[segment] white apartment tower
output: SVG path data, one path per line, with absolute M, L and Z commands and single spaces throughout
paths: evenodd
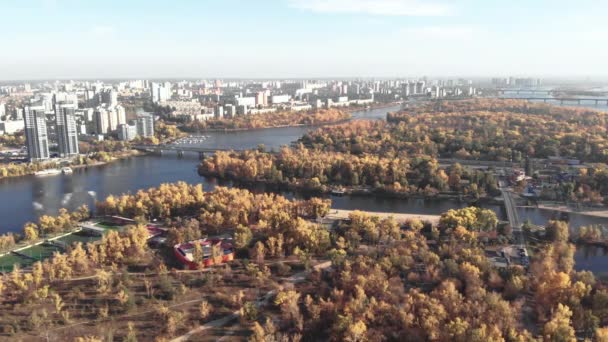
M 49 142 L 47 130 L 45 110 L 45 106 L 26 106 L 24 110 L 25 134 L 29 157 L 30 161 L 33 161 L 49 159 Z
M 56 131 L 59 154 L 62 157 L 69 157 L 78 155 L 79 151 L 78 142 L 78 136 L 75 113 L 75 106 L 72 104 L 60 104 L 55 104 L 56 127 Z
M 144 137 L 149 137 L 154 135 L 154 119 L 152 115 L 148 114 L 140 114 L 137 119 L 137 132 L 139 136 Z

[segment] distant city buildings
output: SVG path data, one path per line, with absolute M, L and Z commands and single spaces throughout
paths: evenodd
M 506 78 L 491 78 L 491 84 L 497 87 L 523 88 L 527 88 L 542 87 L 542 80 L 539 78 L 523 78 L 510 77 Z
M 154 136 L 154 114 L 161 115 L 162 119 L 180 123 L 218 119 L 229 119 L 243 115 L 259 115 L 282 111 L 311 111 L 315 109 L 357 106 L 369 106 L 377 102 L 394 102 L 408 100 L 425 100 L 475 97 L 483 94 L 484 88 L 497 87 L 529 87 L 542 85 L 541 79 L 508 77 L 473 81 L 465 78 L 439 79 L 421 77 L 395 79 L 297 80 L 192 80 L 152 82 L 145 80 L 129 80 L 112 82 L 92 81 L 46 81 L 23 84 L 4 84 L 0 86 L 0 134 L 16 134 L 24 129 L 31 160 L 44 160 L 52 156 L 70 157 L 78 154 L 78 138 L 90 140 L 117 139 L 128 141 L 141 137 L 145 138 Z M 158 113 L 136 115 L 144 109 L 133 106 L 142 102 L 146 111 L 159 107 Z

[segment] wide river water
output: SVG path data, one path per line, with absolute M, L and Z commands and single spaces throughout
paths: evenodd
M 119 194 L 157 186 L 162 183 L 181 181 L 193 184 L 202 183 L 205 190 L 210 190 L 217 185 L 217 181 L 199 176 L 196 171 L 199 161 L 196 155 L 187 155 L 179 159 L 174 153 L 161 156 L 143 156 L 122 160 L 106 165 L 84 169 L 76 169 L 72 175 L 62 175 L 42 177 L 30 176 L 0 180 L 0 233 L 11 232 L 19 232 L 24 223 L 35 220 L 42 214 L 56 214 L 60 208 L 74 209 L 83 204 L 88 204 L 92 209 L 96 200 L 102 200 L 111 194 Z M 466 204 L 453 200 L 394 199 L 366 197 L 332 197 L 333 207 L 337 209 L 358 209 L 380 212 L 393 212 L 427 214 L 440 214 L 452 208 L 461 207 Z M 226 133 L 222 132 L 205 133 L 208 137 L 201 145 L 208 147 L 244 149 L 256 147 L 263 143 L 267 149 L 277 149 L 296 140 L 313 127 L 291 127 Z M 555 212 L 531 208 L 519 208 L 521 219 L 529 219 L 536 224 L 544 224 L 547 220 L 555 217 Z M 577 258 L 589 262 L 588 268 L 602 268 L 605 260 L 603 251 L 596 250 L 577 253 Z M 570 223 L 572 227 L 593 224 L 603 224 L 608 226 L 608 220 L 576 214 L 570 214 Z M 356 112 L 352 115 L 356 119 L 384 119 L 387 112 L 399 109 L 399 107 L 387 108 Z M 497 205 L 489 205 L 503 220 L 506 216 L 503 208 Z M 291 194 L 284 194 L 289 197 L 298 196 Z

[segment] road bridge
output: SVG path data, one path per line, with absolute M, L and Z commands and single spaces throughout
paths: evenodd
M 522 224 L 519 217 L 515 200 L 513 196 L 513 193 L 504 186 L 503 181 L 500 181 L 500 189 L 503 199 L 510 227 L 511 225 L 514 242 L 520 248 L 526 249 L 526 244 L 525 235 L 522 228 Z
M 184 152 L 189 152 L 198 153 L 200 157 L 204 157 L 206 153 L 207 154 L 213 153 L 217 151 L 243 151 L 243 149 L 220 148 L 210 147 L 193 146 L 187 145 L 133 145 L 132 148 L 139 151 L 156 154 L 163 154 L 163 152 L 176 152 L 178 156 L 183 156 Z
M 554 90 L 540 89 L 518 88 L 497 88 L 496 91 L 501 94 L 512 93 L 521 94 L 519 93 L 543 94 L 547 94 L 547 95 L 551 94 Z
M 605 102 L 608 106 L 608 98 L 570 98 L 538 97 L 500 97 L 500 99 L 523 100 L 533 101 L 554 102 L 560 102 L 560 104 L 569 103 L 567 102 L 580 104 L 585 103 L 595 103 L 595 106 Z

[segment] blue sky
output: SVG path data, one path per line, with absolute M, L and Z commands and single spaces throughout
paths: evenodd
M 413 76 L 501 76 L 514 75 L 582 77 L 607 77 L 608 39 L 608 1 L 524 0 L 499 1 L 482 0 L 130 0 L 0 0 L 0 79 L 84 78 L 239 77 L 390 77 Z

